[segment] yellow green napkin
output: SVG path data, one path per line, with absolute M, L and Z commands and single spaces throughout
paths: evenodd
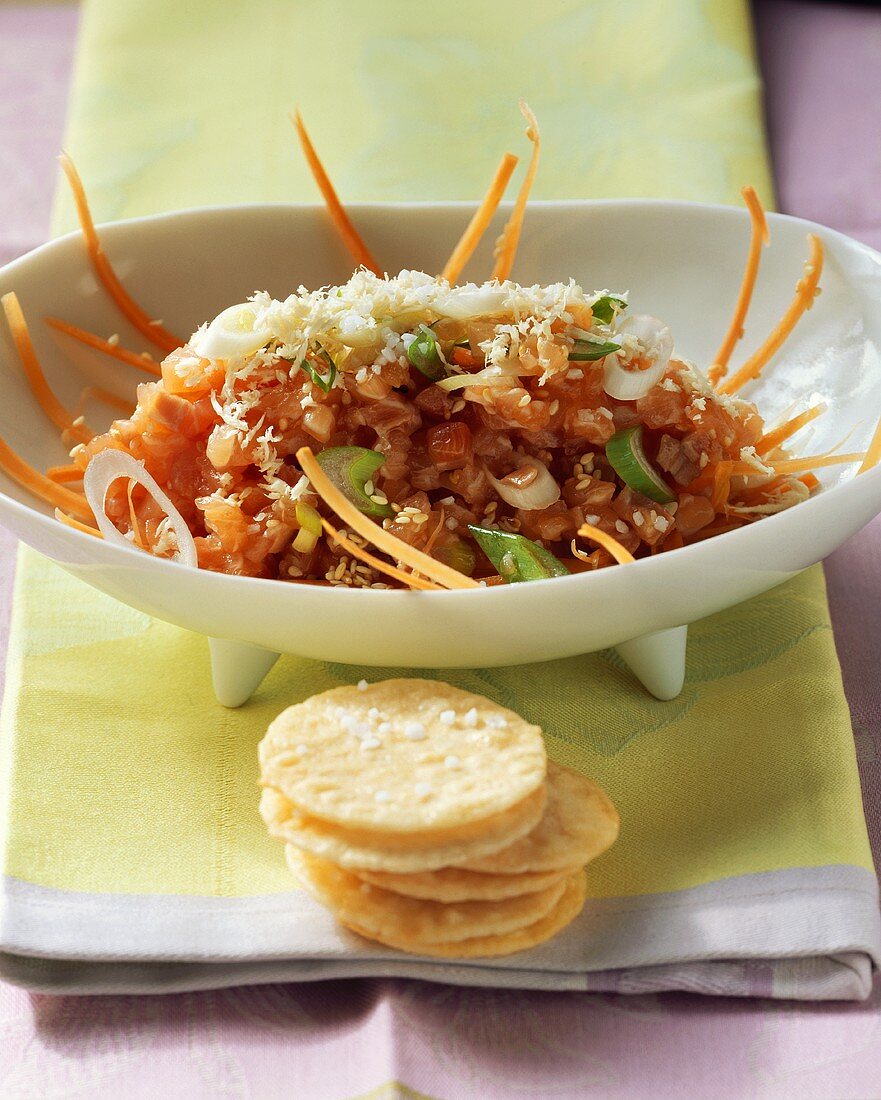
M 770 195 L 746 2 L 584 0 L 361 4 L 339 0 L 234 4 L 89 0 L 84 14 L 67 144 L 83 174 L 98 218 L 110 219 L 214 202 L 316 200 L 286 115 L 297 104 L 344 199 L 476 199 L 504 149 L 524 150 L 517 97 L 527 97 L 542 123 L 545 153 L 535 195 L 546 198 L 634 195 L 733 202 L 747 180 Z M 436 673 L 514 707 L 546 728 L 551 755 L 597 776 L 622 810 L 621 842 L 590 869 L 593 921 L 614 912 L 615 937 L 586 925 L 529 972 L 471 968 L 469 980 L 565 986 L 620 967 L 672 966 L 681 982 L 695 959 L 863 954 L 857 993 L 865 991 L 868 953 L 878 950 L 871 868 L 850 729 L 819 567 L 768 594 L 691 628 L 686 689 L 670 704 L 651 699 L 610 652 L 514 669 Z M 25 954 L 216 959 L 235 956 L 243 919 L 258 929 L 269 897 L 288 898 L 292 887 L 279 847 L 268 839 L 256 813 L 256 745 L 269 719 L 282 707 L 324 688 L 383 672 L 282 658 L 250 704 L 232 713 L 212 700 L 206 641 L 116 603 L 27 551 L 19 563 L 3 727 L 7 925 L 0 927 L 0 947 Z M 314 921 L 311 909 L 275 953 L 340 959 L 343 974 L 373 957 Z M 824 890 L 842 912 L 807 932 L 796 913 Z M 660 945 L 626 914 L 651 912 L 661 897 L 671 938 Z M 212 920 L 163 932 L 169 907 L 193 900 Z M 792 973 L 773 992 L 820 989 Z M 57 228 L 72 226 L 70 202 L 62 194 Z M 149 936 L 139 915 L 152 911 L 165 898 Z M 748 899 L 757 912 L 746 922 L 737 907 Z M 70 923 L 51 921 L 62 902 Z M 856 995 L 845 980 L 837 995 Z

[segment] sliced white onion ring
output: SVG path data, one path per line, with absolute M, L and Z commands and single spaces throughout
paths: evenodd
M 190 340 L 190 346 L 198 355 L 208 359 L 227 359 L 253 354 L 268 342 L 272 334 L 270 328 L 264 324 L 257 325 L 259 309 L 253 302 L 246 302 L 226 308 L 205 328 L 197 331 Z
M 530 456 L 523 460 L 520 468 L 533 468 L 536 472 L 535 478 L 526 485 L 519 487 L 496 478 L 487 470 L 487 475 L 499 496 L 507 503 L 513 507 L 524 510 L 534 510 L 546 508 L 557 502 L 561 495 L 560 487 L 543 463 Z
M 645 370 L 627 370 L 621 364 L 617 355 L 608 355 L 604 361 L 604 375 L 603 388 L 608 395 L 618 400 L 635 400 L 647 394 L 663 377 L 667 369 L 674 345 L 673 336 L 668 326 L 656 318 L 646 315 L 634 315 L 624 320 L 611 339 L 618 335 L 636 337 L 644 350 L 644 356 L 653 362 Z
M 507 360 L 502 364 L 489 366 L 473 373 L 464 373 L 451 375 L 436 382 L 437 387 L 447 392 L 473 386 L 490 386 L 510 383 L 512 379 L 530 373 L 517 360 Z
M 446 317 L 456 320 L 467 320 L 500 312 L 508 295 L 507 291 L 490 287 L 473 287 L 455 288 L 445 297 L 437 302 L 435 306 L 437 312 Z
M 120 478 L 134 481 L 144 487 L 166 514 L 177 541 L 180 563 L 191 568 L 199 568 L 195 542 L 183 517 L 141 462 L 126 452 L 110 449 L 98 453 L 90 461 L 83 476 L 83 488 L 100 530 L 105 539 L 116 544 L 137 549 L 134 543 L 123 535 L 106 514 L 105 508 L 106 496 L 111 485 Z

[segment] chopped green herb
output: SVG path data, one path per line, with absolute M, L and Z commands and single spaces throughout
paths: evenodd
M 407 350 L 407 357 L 412 366 L 431 381 L 436 381 L 444 376 L 443 364 L 440 357 L 436 338 L 432 330 L 425 325 L 421 325 Z
M 617 314 L 627 308 L 627 303 L 622 299 L 611 296 L 603 296 L 593 303 L 591 308 L 594 319 L 604 324 L 609 324 Z
M 569 354 L 569 361 L 584 361 L 591 362 L 599 360 L 616 351 L 620 350 L 620 345 L 614 343 L 581 339 L 576 339 L 573 347 Z
M 643 442 L 643 425 L 639 425 L 616 432 L 606 443 L 606 457 L 613 468 L 626 485 L 654 501 L 662 504 L 675 502 L 676 497 L 659 472 L 646 455 Z
M 569 570 L 557 558 L 543 547 L 521 535 L 494 529 L 470 525 L 469 530 L 506 584 L 569 575 Z
M 327 352 L 323 349 L 319 348 L 317 354 L 328 366 L 328 372 L 326 376 L 322 376 L 308 358 L 304 359 L 301 365 L 303 370 L 308 374 L 313 383 L 317 385 L 324 393 L 328 393 L 332 387 L 337 373 L 335 364 Z
M 316 454 L 316 460 L 334 484 L 358 510 L 367 515 L 379 517 L 390 517 L 394 512 L 387 501 L 383 504 L 384 496 L 373 487 L 373 477 L 385 461 L 385 456 L 379 452 L 363 447 L 350 446 L 328 448 Z

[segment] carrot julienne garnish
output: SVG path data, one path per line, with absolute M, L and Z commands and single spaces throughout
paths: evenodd
M 528 124 L 526 133 L 533 146 L 532 154 L 525 178 L 508 221 L 504 228 L 497 244 L 496 260 L 490 278 L 504 281 L 509 277 L 514 261 L 523 225 L 527 201 L 537 172 L 540 154 L 540 134 L 537 121 L 531 109 L 525 101 L 521 100 L 518 105 Z
M 35 351 L 19 301 L 14 292 L 9 292 L 0 299 L 15 346 L 29 385 L 42 409 L 58 429 L 81 442 L 89 441 L 94 434 L 82 423 L 82 418 L 78 417 L 60 403 L 49 386 Z
M 785 314 L 766 340 L 738 371 L 718 387 L 721 394 L 732 394 L 748 382 L 758 377 L 763 368 L 786 340 L 805 311 L 810 309 L 818 292 L 818 286 L 823 267 L 824 254 L 822 242 L 815 234 L 808 234 L 811 253 L 803 276 L 798 282 L 795 295 Z
M 101 402 L 124 413 L 127 419 L 131 414 L 132 408 L 131 402 L 119 397 L 115 394 L 101 387 L 93 386 L 87 386 L 81 392 L 77 404 L 77 412 L 82 413 L 88 401 L 93 399 Z
M 46 477 L 29 464 L 0 439 L 0 470 L 23 487 L 47 503 L 70 512 L 85 520 L 93 520 L 93 514 L 86 500 L 79 494 L 67 489 Z
M 335 541 L 352 555 L 376 570 L 412 588 L 430 590 L 440 590 L 440 586 L 417 575 L 407 573 L 369 553 L 333 527 L 328 521 L 322 518 L 322 527 Z
M 492 220 L 515 168 L 518 163 L 518 158 L 508 152 L 502 159 L 491 184 L 481 203 L 455 247 L 440 276 L 452 285 L 457 282 L 462 271 L 470 259 Z
M 729 328 L 708 372 L 709 381 L 715 385 L 727 372 L 727 367 L 732 351 L 743 335 L 745 319 L 749 309 L 759 269 L 762 248 L 768 245 L 770 240 L 765 212 L 760 200 L 753 187 L 747 186 L 740 191 L 751 218 L 751 238 L 748 256 L 736 305 Z
M 61 153 L 59 160 L 72 192 L 79 221 L 89 256 L 97 277 L 122 313 L 138 331 L 158 347 L 167 353 L 181 347 L 184 342 L 164 327 L 160 322 L 153 320 L 134 300 L 123 285 L 103 250 L 91 213 L 81 178 L 70 156 L 66 153 Z
M 308 477 L 315 492 L 349 527 L 379 549 L 445 588 L 478 588 L 477 582 L 412 547 L 373 522 L 357 509 L 332 482 L 317 461 L 311 448 L 305 447 L 297 451 L 296 458 L 304 474 Z
M 82 480 L 84 471 L 80 467 L 73 465 L 61 465 L 49 467 L 46 471 L 45 476 L 54 482 L 59 483 L 68 483 Z
M 775 460 L 769 464 L 776 473 L 798 473 L 804 471 L 811 471 L 817 468 L 854 463 L 865 459 L 867 452 L 854 452 L 842 454 L 833 454 L 827 453 L 790 459 Z M 746 462 L 734 463 L 732 474 L 740 476 L 751 476 L 758 472 Z
M 59 508 L 55 508 L 55 518 L 63 524 L 81 532 L 103 540 L 103 535 L 99 530 L 77 520 L 66 513 Z
M 876 466 L 881 460 L 881 419 L 879 421 L 862 463 L 857 473 L 862 473 Z
M 798 431 L 826 411 L 828 407 L 827 403 L 821 402 L 766 433 L 756 442 L 756 451 L 760 456 L 770 453 Z
M 291 115 L 298 136 L 302 150 L 314 179 L 321 193 L 332 221 L 344 244 L 358 266 L 363 266 L 382 279 L 383 273 L 364 241 L 356 229 L 344 208 L 322 163 L 317 154 L 304 124 L 299 109 Z
M 590 524 L 585 523 L 581 525 L 577 533 L 579 537 L 586 538 L 597 543 L 611 554 L 619 564 L 632 562 L 636 559 L 621 543 L 608 533 Z
M 820 480 L 812 473 L 808 472 L 800 477 L 799 480 L 812 492 L 820 486 Z
M 160 368 L 149 355 L 136 353 L 102 338 L 95 334 L 54 317 L 48 317 L 44 320 L 49 326 L 88 346 L 157 377 L 161 376 Z

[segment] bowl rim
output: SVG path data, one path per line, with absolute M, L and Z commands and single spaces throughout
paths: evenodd
M 881 465 L 838 484 L 785 511 L 763 517 L 761 521 L 661 554 L 626 563 L 633 578 L 635 569 L 671 568 L 671 557 L 683 567 L 687 557 L 696 563 L 715 552 L 709 548 L 725 540 L 726 546 L 770 536 L 795 509 L 804 517 L 807 508 L 822 509 L 829 498 L 856 495 L 858 485 L 874 487 L 881 477 Z M 249 202 L 186 207 L 128 218 L 96 223 L 97 227 L 113 236 L 133 227 L 141 229 L 156 224 L 207 217 L 303 212 L 311 215 L 327 213 L 323 203 Z M 241 576 L 200 569 L 194 570 L 209 584 L 236 582 L 280 594 L 279 584 L 301 596 L 304 592 L 323 593 L 338 590 L 383 598 L 434 599 L 456 593 L 474 592 L 495 593 L 482 599 L 507 599 L 500 594 L 521 589 L 518 584 L 480 585 L 476 588 L 431 590 L 359 589 L 330 585 L 308 585 L 271 578 Z M 748 210 L 735 204 L 700 202 L 677 199 L 619 197 L 588 199 L 551 199 L 530 201 L 529 210 L 556 211 L 610 208 L 688 211 L 700 216 L 749 220 Z M 473 211 L 480 203 L 471 200 L 411 201 L 347 203 L 347 211 L 358 214 L 391 214 L 407 211 Z M 93 544 L 94 538 L 0 491 L 2 508 L 43 526 L 55 537 L 72 538 L 75 545 L 86 547 Z M 825 243 L 830 240 L 868 255 L 881 264 L 881 251 L 828 226 L 794 215 L 769 211 L 767 217 L 770 224 L 786 224 L 821 233 Z M 119 556 L 120 564 L 135 560 L 139 569 L 191 571 L 179 562 L 150 555 L 146 552 L 102 540 L 112 559 Z M 0 275 L 6 276 L 39 257 L 81 238 L 81 231 L 76 229 L 51 239 L 0 267 Z M 616 567 L 542 579 L 539 583 L 568 584 L 568 592 L 591 576 L 596 588 L 600 577 L 620 576 Z M 499 204 L 500 213 L 513 208 L 512 200 Z M 754 534 L 759 529 L 769 532 L 767 536 Z

